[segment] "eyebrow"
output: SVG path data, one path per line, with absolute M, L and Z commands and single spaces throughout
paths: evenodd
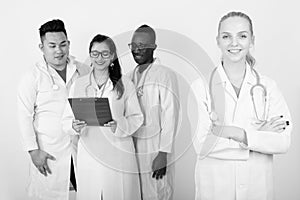
M 52 42 L 47 43 L 51 45 L 56 45 L 58 43 Z M 63 44 L 68 42 L 65 40 L 61 42 L 58 44 Z
M 245 33 L 249 34 L 249 32 L 247 31 L 241 31 L 237 33 L 240 34 Z M 232 33 L 228 32 L 224 31 L 226 32 L 221 32 L 221 34 L 230 34 Z

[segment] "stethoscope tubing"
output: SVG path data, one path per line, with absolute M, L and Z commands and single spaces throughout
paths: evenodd
M 261 80 L 259 75 L 257 71 L 253 68 L 252 69 L 252 70 L 255 74 L 256 80 L 256 84 L 251 87 L 250 92 L 251 98 L 253 105 L 255 113 L 257 119 L 261 121 L 258 116 L 257 108 L 255 104 L 254 97 L 254 89 L 258 87 L 262 89 L 263 90 L 264 106 L 263 114 L 263 118 L 265 121 L 266 103 L 267 91 L 265 87 L 260 81 Z M 213 122 L 217 121 L 218 119 L 218 117 L 215 110 L 215 104 L 212 92 L 212 81 L 216 71 L 217 71 L 217 66 L 212 72 L 209 81 L 209 93 L 211 101 L 211 108 L 210 117 Z

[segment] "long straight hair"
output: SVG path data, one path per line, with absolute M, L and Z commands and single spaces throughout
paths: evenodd
M 252 37 L 254 33 L 253 32 L 253 28 L 252 21 L 249 16 L 245 14 L 246 13 L 231 11 L 233 12 L 230 12 L 223 16 L 219 22 L 218 29 L 218 35 L 220 30 L 221 24 L 222 22 L 227 19 L 231 17 L 240 17 L 246 19 L 249 23 L 249 27 L 251 34 Z M 246 61 L 251 67 L 252 68 L 253 68 L 256 62 L 255 58 L 249 53 L 251 52 L 248 52 L 247 56 L 246 54 Z
M 122 79 L 121 67 L 118 58 L 116 50 L 116 46 L 112 39 L 110 37 L 103 35 L 99 34 L 95 36 L 90 43 L 89 48 L 89 53 L 91 53 L 92 45 L 93 47 L 94 43 L 100 43 L 105 42 L 108 46 L 110 50 L 110 52 L 114 54 L 114 57 L 112 63 L 109 67 L 108 71 L 109 73 L 109 77 L 113 84 L 113 89 L 116 90 L 118 97 L 117 99 L 120 99 L 122 96 L 124 92 L 124 87 L 121 77 Z

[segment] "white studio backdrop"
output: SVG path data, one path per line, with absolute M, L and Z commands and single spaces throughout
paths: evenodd
M 1 159 L 0 168 L 0 200 L 25 200 L 25 188 L 27 183 L 29 158 L 27 153 L 22 151 L 16 113 L 16 90 L 18 82 L 24 72 L 31 68 L 36 61 L 42 56 L 38 48 L 39 39 L 38 28 L 47 21 L 57 18 L 62 19 L 65 23 L 69 38 L 71 42 L 71 53 L 83 62 L 87 59 L 89 41 L 98 33 L 105 34 L 112 37 L 135 29 L 142 24 L 148 24 L 156 28 L 170 30 L 181 34 L 189 38 L 202 47 L 215 65 L 219 62 L 220 53 L 215 40 L 219 19 L 228 12 L 235 10 L 245 12 L 252 18 L 255 36 L 255 46 L 253 53 L 258 62 L 258 70 L 276 81 L 283 93 L 289 106 L 293 118 L 294 128 L 292 135 L 292 146 L 287 154 L 275 156 L 274 170 L 275 195 L 277 200 L 298 200 L 300 195 L 300 157 L 298 153 L 300 149 L 299 123 L 300 119 L 300 83 L 299 79 L 300 69 L 298 59 L 300 55 L 299 50 L 300 45 L 299 4 L 297 0 L 275 1 L 250 0 L 244 1 L 240 0 L 172 1 L 161 1 L 157 0 L 149 1 L 93 1 L 89 0 L 81 1 L 60 1 L 56 0 L 48 1 L 29 0 L 25 1 L 17 0 L 6 1 L 0 0 L 0 23 L 1 27 L 0 36 L 1 45 L 0 52 L 1 61 L 0 86 L 1 125 L 0 154 Z M 176 161 L 175 200 L 194 198 L 194 174 L 195 154 L 192 146 Z M 160 51 L 159 56 L 165 59 L 167 66 L 183 72 L 186 65 L 179 60 Z M 124 72 L 136 66 L 129 54 L 121 59 Z M 181 142 L 189 143 L 190 135 L 187 131 L 186 136 L 175 142 L 179 147 Z M 118 48 L 123 48 L 131 41 L 129 36 L 127 42 L 117 44 Z M 187 123 L 182 126 L 188 128 Z

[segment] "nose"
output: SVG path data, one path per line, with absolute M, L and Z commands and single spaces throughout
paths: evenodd
M 137 48 L 135 48 L 131 50 L 135 53 L 139 53 L 140 51 L 140 49 L 136 47 Z
M 55 50 L 57 53 L 61 53 L 62 51 L 62 49 L 58 44 L 55 49 Z
M 238 43 L 237 38 L 236 37 L 232 37 L 232 41 L 231 42 L 232 46 L 236 46 Z

